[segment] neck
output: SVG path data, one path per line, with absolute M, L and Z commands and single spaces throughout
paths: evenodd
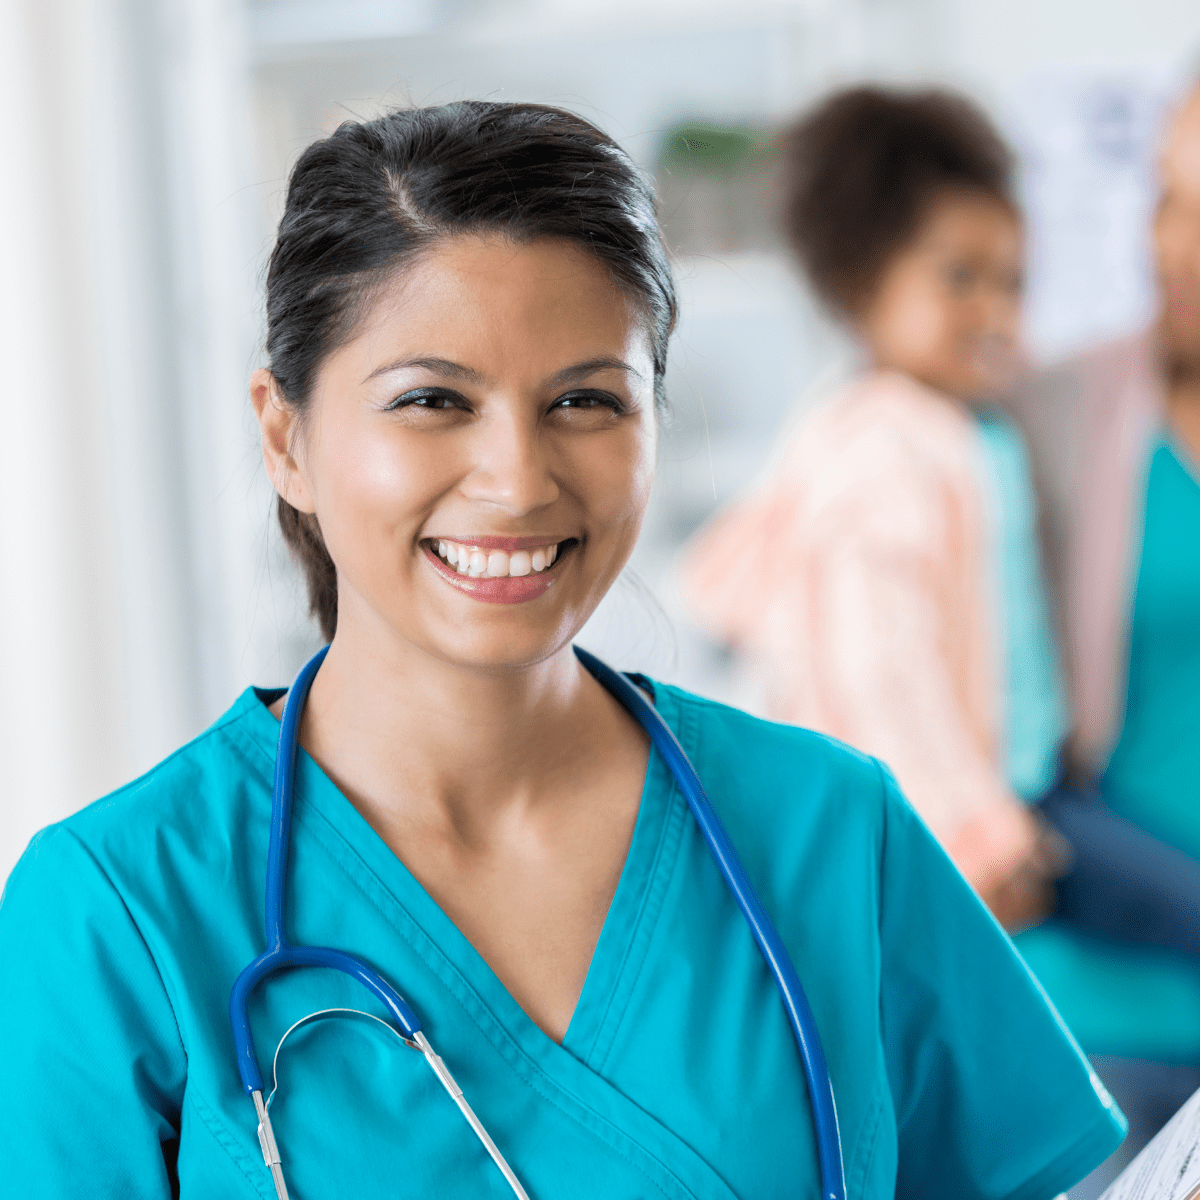
M 340 626 L 312 689 L 302 729 L 303 745 L 370 821 L 403 810 L 406 818 L 453 828 L 466 841 L 487 837 L 489 828 L 515 810 L 523 812 L 546 802 L 561 781 L 585 764 L 604 729 L 627 718 L 579 664 L 569 644 L 541 662 L 520 669 L 490 670 L 448 662 L 392 635 L 380 637 L 351 620 Z
M 1165 372 L 1168 389 L 1171 394 L 1196 394 L 1200 393 L 1200 359 L 1180 356 L 1167 358 Z
M 1165 359 L 1165 378 L 1167 393 L 1167 419 L 1177 439 L 1187 450 L 1195 461 L 1200 461 L 1200 357 L 1195 355 L 1173 354 L 1168 353 Z

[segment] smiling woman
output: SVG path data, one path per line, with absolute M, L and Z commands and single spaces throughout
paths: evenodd
M 649 187 L 614 142 L 576 116 L 542 106 L 465 103 L 346 125 L 305 152 L 295 169 L 268 279 L 269 361 L 250 386 L 284 532 L 307 572 L 313 610 L 330 642 L 288 691 L 249 689 L 216 725 L 138 782 L 38 836 L 11 878 L 0 912 L 0 956 L 22 965 L 0 991 L 0 1102 L 8 1177 L 20 1195 L 221 1196 L 384 1197 L 520 1196 L 614 1200 L 804 1196 L 1050 1197 L 1080 1177 L 1120 1139 L 1120 1119 L 1008 942 L 876 763 L 816 734 L 767 724 L 642 677 L 621 678 L 571 644 L 630 556 L 649 499 L 674 294 Z M 418 1047 L 472 1124 L 469 1129 L 410 1047 Z M 276 1087 L 262 1086 L 271 1045 Z

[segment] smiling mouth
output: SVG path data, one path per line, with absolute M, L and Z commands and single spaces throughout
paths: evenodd
M 518 578 L 547 573 L 566 553 L 579 544 L 578 539 L 570 538 L 560 542 L 550 542 L 508 550 L 488 547 L 446 539 L 428 539 L 424 544 L 429 552 L 460 575 L 470 579 Z
M 424 539 L 421 544 L 426 557 L 444 582 L 475 600 L 490 604 L 513 605 L 533 600 L 545 594 L 558 580 L 565 560 L 570 563 L 582 542 L 576 538 L 569 538 L 558 542 L 516 538 L 481 537 L 482 546 L 470 540 Z

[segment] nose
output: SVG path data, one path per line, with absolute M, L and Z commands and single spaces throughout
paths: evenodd
M 525 516 L 551 504 L 560 496 L 560 490 L 553 468 L 553 449 L 534 415 L 518 410 L 514 408 L 492 413 L 476 432 L 473 465 L 460 486 L 463 493 L 470 500 L 492 506 L 513 517 Z

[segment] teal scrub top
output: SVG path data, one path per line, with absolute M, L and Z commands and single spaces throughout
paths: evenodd
M 984 490 L 991 518 L 994 587 L 1002 653 L 1005 775 L 1015 794 L 1029 801 L 1038 800 L 1055 782 L 1061 745 L 1069 729 L 1068 713 L 1042 567 L 1037 524 L 1037 503 L 1027 451 L 1018 429 L 1008 417 L 993 411 L 978 412 L 975 418 L 985 471 Z
M 678 790 L 657 753 L 652 754 L 629 854 L 563 1045 L 545 1036 L 526 1016 L 471 945 L 312 760 L 299 755 L 286 920 L 293 941 L 338 947 L 372 962 L 404 994 L 533 1200 L 722 1200 L 819 1195 L 810 1104 L 792 1035 L 773 982 Z M 823 1037 L 837 1099 L 850 1198 L 1048 1198 L 1104 1159 L 1121 1140 L 1124 1123 L 1027 968 L 877 762 L 807 731 L 771 724 L 659 684 L 657 706 L 691 757 L 794 958 Z M 10 878 L 0 905 L 0 1124 L 5 1144 L 5 1183 L 14 1195 L 103 1198 L 274 1196 L 256 1141 L 254 1111 L 238 1080 L 226 1005 L 235 976 L 264 946 L 262 902 L 277 724 L 265 705 L 279 694 L 247 692 L 214 727 L 140 780 L 36 837 Z M 337 1018 L 304 1025 L 284 1046 L 272 1118 L 295 1200 L 511 1197 L 503 1180 L 421 1058 L 373 1022 Z M 307 969 L 273 977 L 255 995 L 251 1015 L 265 1077 L 278 1039 L 298 1017 L 329 1006 L 373 1007 L 359 986 L 337 973 Z
M 1101 782 L 1102 794 L 1115 811 L 1181 850 L 1200 857 L 1200 483 L 1184 452 L 1165 434 L 1154 444 L 1147 477 L 1143 534 L 1132 613 L 1125 711 L 1122 730 Z M 1019 945 L 1084 1047 L 1090 1052 L 1174 1062 L 1200 1063 L 1200 970 L 1188 958 L 1152 948 L 1120 947 L 1050 924 L 1018 937 Z

